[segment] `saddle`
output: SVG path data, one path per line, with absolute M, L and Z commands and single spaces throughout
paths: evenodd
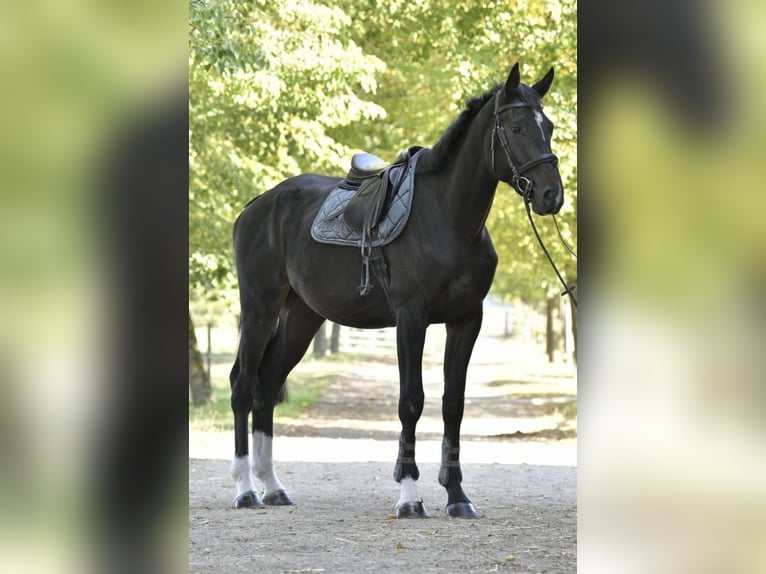
M 311 230 L 312 238 L 321 243 L 356 247 L 361 250 L 362 262 L 362 279 L 358 289 L 361 296 L 368 294 L 372 288 L 370 269 L 379 277 L 383 291 L 387 294 L 386 266 L 381 247 L 394 241 L 402 232 L 409 218 L 414 190 L 414 172 L 422 146 L 414 146 L 401 153 L 393 163 L 388 164 L 373 154 L 359 153 L 352 156 L 351 167 L 346 178 L 338 182 L 328 195 L 316 214 Z
M 372 230 L 380 221 L 391 202 L 392 197 L 398 188 L 408 165 L 413 156 L 420 148 L 415 146 L 401 153 L 393 163 L 388 164 L 380 158 L 370 153 L 358 153 L 352 156 L 350 172 L 338 186 L 347 189 L 359 188 L 357 192 L 348 203 L 343 212 L 343 218 L 345 222 L 352 230 L 360 232 L 363 238 L 369 238 Z

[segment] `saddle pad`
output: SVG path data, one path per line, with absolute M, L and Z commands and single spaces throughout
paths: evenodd
M 351 229 L 345 222 L 343 215 L 344 209 L 358 190 L 335 187 L 329 194 L 318 211 L 311 228 L 311 234 L 313 239 L 321 243 L 348 246 L 361 247 L 361 232 Z M 410 214 L 414 189 L 414 173 L 418 158 L 417 153 L 411 160 L 403 175 L 401 184 L 392 197 L 390 207 L 373 230 L 371 243 L 372 247 L 386 245 L 394 241 L 404 229 Z

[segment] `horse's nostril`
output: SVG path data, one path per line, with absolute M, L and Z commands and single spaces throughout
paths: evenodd
M 543 200 L 546 205 L 550 205 L 556 202 L 556 193 L 553 188 L 549 188 L 544 191 L 543 196 Z
M 556 212 L 560 209 L 562 201 L 562 196 L 560 190 L 556 188 L 547 188 L 542 195 L 542 205 L 547 211 Z

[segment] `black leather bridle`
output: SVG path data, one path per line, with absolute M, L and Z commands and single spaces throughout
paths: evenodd
M 558 158 L 555 154 L 549 153 L 544 154 L 540 157 L 519 165 L 512 152 L 505 129 L 500 120 L 500 114 L 509 109 L 527 107 L 532 109 L 532 105 L 519 101 L 500 106 L 499 93 L 495 98 L 494 115 L 495 125 L 492 132 L 491 145 L 492 169 L 497 181 L 503 181 L 497 175 L 495 164 L 495 139 L 498 139 L 503 150 L 512 173 L 511 180 L 507 181 L 524 199 L 527 215 L 535 235 L 541 247 L 559 280 L 565 289 L 561 294 L 569 296 L 572 303 L 577 308 L 577 300 L 573 292 L 576 286 L 568 286 L 544 244 L 532 217 L 529 205 L 534 184 L 532 180 L 523 175 L 535 167 L 544 163 L 558 164 Z
M 500 106 L 500 99 L 499 94 L 495 98 L 494 115 L 495 125 L 493 129 L 491 141 L 492 170 L 498 181 L 503 181 L 497 175 L 495 164 L 495 139 L 497 138 L 506 156 L 507 161 L 512 173 L 511 179 L 507 182 L 529 203 L 533 187 L 533 181 L 523 175 L 535 167 L 544 163 L 558 164 L 558 157 L 554 154 L 548 153 L 520 165 L 513 155 L 506 131 L 500 119 L 500 115 L 508 109 L 521 108 L 532 108 L 532 105 L 519 101 Z

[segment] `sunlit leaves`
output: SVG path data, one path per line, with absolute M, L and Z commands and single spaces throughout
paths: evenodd
M 387 110 L 386 123 L 366 122 L 338 131 L 338 135 L 354 147 L 369 149 L 389 159 L 411 144 L 432 145 L 464 106 L 466 100 L 505 80 L 512 63 L 520 62 L 523 81 L 530 84 L 538 79 L 553 65 L 556 73 L 554 84 L 544 101 L 547 113 L 556 126 L 552 147 L 558 158 L 567 198 L 558 222 L 569 244 L 576 245 L 576 208 L 577 186 L 576 157 L 577 126 L 576 71 L 576 0 L 421 0 L 417 1 L 393 0 L 375 10 L 364 9 L 369 3 L 347 0 L 343 8 L 352 14 L 354 38 L 363 48 L 385 60 L 388 66 L 380 78 L 376 101 Z M 519 197 L 504 184 L 500 184 L 488 224 L 501 259 L 492 292 L 504 298 L 543 299 L 548 289 L 558 289 L 555 276 L 534 237 Z M 576 278 L 576 262 L 561 246 L 549 217 L 536 219 L 547 246 L 570 280 Z
M 432 146 L 469 99 L 504 81 L 512 64 L 519 61 L 525 83 L 536 81 L 553 65 L 556 71 L 555 83 L 543 102 L 555 126 L 552 150 L 558 155 L 567 200 L 558 220 L 566 240 L 576 247 L 577 135 L 576 0 L 332 0 L 322 3 L 309 0 L 193 0 L 190 5 L 190 265 L 192 281 L 206 293 L 220 284 L 221 269 L 232 270 L 231 225 L 242 204 L 288 176 L 304 171 L 342 174 L 353 152 L 363 149 L 390 160 L 409 145 Z M 500 183 L 488 224 L 501 259 L 493 291 L 504 298 L 540 299 L 556 288 L 554 276 L 536 243 L 518 195 Z M 550 218 L 536 218 L 549 250 L 570 279 L 576 277 L 576 264 L 559 243 Z
M 383 118 L 385 110 L 369 99 L 377 88 L 377 77 L 385 68 L 384 62 L 366 53 L 348 37 L 347 28 L 352 21 L 340 7 L 299 0 L 274 2 L 234 0 L 199 0 L 190 4 L 190 208 L 190 277 L 196 296 L 213 297 L 217 289 L 233 284 L 232 225 L 242 205 L 286 177 L 304 171 L 339 172 L 352 151 L 327 131 L 359 120 Z

